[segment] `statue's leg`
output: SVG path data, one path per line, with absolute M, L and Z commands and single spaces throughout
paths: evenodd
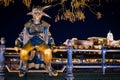
M 31 38 L 32 44 L 37 47 L 35 48 L 39 50 L 36 51 L 40 51 L 41 54 L 43 54 L 45 65 L 46 63 L 45 67 L 46 71 L 47 69 L 51 75 L 56 76 L 57 76 L 57 72 L 55 71 L 53 71 L 53 69 L 51 67 L 52 53 L 52 52 L 49 46 L 45 44 L 45 43 L 42 39 L 37 36 L 33 36 L 35 37 Z
M 45 69 L 44 55 L 41 53 L 40 54 L 40 63 L 41 61 L 40 66 L 41 69 Z
M 29 59 L 27 63 L 28 63 L 28 68 L 31 69 L 29 68 L 34 68 L 35 67 L 35 63 L 33 61 L 36 54 L 36 50 L 33 49 L 33 50 L 29 52 Z
M 47 46 L 44 42 L 39 45 L 39 50 L 44 57 L 44 61 L 46 65 L 45 66 L 46 70 L 50 71 L 49 72 L 49 75 L 52 76 L 57 76 L 58 74 L 56 71 L 55 72 L 51 66 L 52 55 L 52 51 L 48 45 Z
M 34 58 L 34 62 L 35 66 L 34 64 L 35 69 L 39 69 L 40 67 L 40 59 L 38 54 L 40 53 L 37 51 Z
M 20 67 L 20 72 L 19 76 L 22 77 L 23 77 L 27 69 L 27 63 L 29 55 L 28 54 L 34 47 L 31 43 L 31 41 L 28 41 L 26 45 L 20 50 L 20 60 L 21 58 Z

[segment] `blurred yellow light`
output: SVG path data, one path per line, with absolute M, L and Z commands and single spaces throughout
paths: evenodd
M 51 52 L 51 49 L 47 49 L 43 52 L 46 54 L 51 54 L 52 50 Z
M 27 51 L 25 50 L 21 50 L 21 55 L 26 56 L 27 55 Z

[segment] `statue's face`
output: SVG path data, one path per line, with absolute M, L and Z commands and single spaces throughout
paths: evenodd
M 35 8 L 36 9 L 33 9 L 32 13 L 33 11 L 33 19 L 36 21 L 40 21 L 41 17 L 42 17 L 41 13 L 42 13 L 39 9 Z
M 39 24 L 40 21 L 43 15 L 44 16 L 51 18 L 49 15 L 43 12 L 44 9 L 34 8 L 31 13 L 30 11 L 27 15 L 32 15 L 33 17 L 34 22 L 35 24 Z

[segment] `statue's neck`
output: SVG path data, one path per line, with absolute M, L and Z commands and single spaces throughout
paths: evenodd
M 37 20 L 33 19 L 33 23 L 36 24 L 40 24 L 41 23 L 40 20 Z
M 34 24 L 40 24 L 40 21 L 34 21 Z

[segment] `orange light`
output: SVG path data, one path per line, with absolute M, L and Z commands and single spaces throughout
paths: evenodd
M 21 54 L 19 55 L 24 56 L 28 55 L 27 54 L 27 51 L 25 50 L 21 50 Z
M 47 49 L 43 52 L 46 54 L 51 54 L 52 50 L 51 52 L 51 49 Z

